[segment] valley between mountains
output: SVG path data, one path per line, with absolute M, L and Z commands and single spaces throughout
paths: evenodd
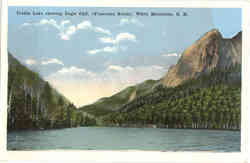
M 228 39 L 223 38 L 218 30 L 214 29 L 205 34 L 184 51 L 176 64 L 171 66 L 163 77 L 158 80 L 153 80 L 149 79 L 136 85 L 129 87 L 110 97 L 104 97 L 92 104 L 78 108 L 59 92 L 55 89 L 37 73 L 32 71 L 23 65 L 9 52 L 8 56 L 9 67 L 8 78 L 8 130 L 68 128 L 82 126 L 105 126 L 128 127 L 150 127 L 173 128 L 225 129 L 240 129 L 241 113 L 241 84 L 242 44 L 242 33 L 240 32 L 232 38 Z

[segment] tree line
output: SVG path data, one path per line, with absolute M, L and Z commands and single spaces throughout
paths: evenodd
M 28 69 L 12 57 L 9 68 L 8 75 L 8 108 L 7 106 L 8 114 L 8 130 L 17 129 L 36 129 L 59 128 L 95 125 L 96 121 L 94 117 L 86 113 L 78 111 L 76 107 L 60 94 L 47 82 L 42 79 L 39 74 Z
M 234 65 L 223 70 L 219 69 L 215 69 L 208 73 L 206 73 L 196 79 L 191 79 L 176 87 L 169 87 L 167 88 L 161 85 L 155 88 L 153 92 L 145 96 L 138 97 L 133 101 L 122 106 L 119 111 L 108 115 L 104 116 L 104 123 L 108 125 L 125 126 L 146 126 L 150 124 L 153 124 L 159 127 L 174 128 L 199 128 L 222 129 L 239 129 L 241 120 L 241 81 L 238 73 L 241 65 Z

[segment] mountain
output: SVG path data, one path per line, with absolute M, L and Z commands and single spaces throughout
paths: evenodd
M 80 112 L 75 106 L 55 89 L 46 81 L 43 80 L 38 73 L 32 71 L 20 63 L 13 55 L 9 53 L 8 56 L 9 69 L 8 74 L 8 130 L 25 129 L 36 129 L 59 128 L 72 127 L 82 125 L 88 125 L 95 124 L 95 119 L 84 112 Z
M 224 69 L 233 65 L 241 64 L 241 55 L 242 51 L 241 48 L 242 42 L 241 44 L 242 33 L 240 32 L 234 37 L 231 39 L 223 39 L 219 31 L 214 29 L 208 32 L 192 45 L 185 50 L 181 56 L 177 64 L 171 67 L 168 72 L 163 78 L 161 82 L 165 86 L 176 86 L 180 84 L 184 81 L 188 79 L 200 77 L 199 76 L 204 73 L 209 72 L 215 68 Z M 238 74 L 240 78 L 240 71 Z
M 148 80 L 144 82 L 134 86 L 131 86 L 110 97 L 105 97 L 100 99 L 96 102 L 92 104 L 85 106 L 81 107 L 80 110 L 87 112 L 94 115 L 98 117 L 106 114 L 111 113 L 120 109 L 121 106 L 132 101 L 139 96 L 142 96 L 147 94 L 151 92 L 156 84 L 160 82 L 159 81 L 153 80 Z
M 241 91 L 241 58 L 242 54 L 241 47 L 242 43 L 241 40 L 242 34 L 240 32 L 231 39 L 226 39 L 222 37 L 218 30 L 213 29 L 205 34 L 198 40 L 184 51 L 181 56 L 176 65 L 171 66 L 166 75 L 162 77 L 159 81 L 153 81 L 138 92 L 136 89 L 147 82 L 130 87 L 110 97 L 104 98 L 100 101 L 91 105 L 81 108 L 81 110 L 88 112 L 101 117 L 104 125 L 129 126 L 133 127 L 155 125 L 155 126 L 173 128 L 209 128 L 240 129 Z M 125 94 L 123 100 L 117 100 L 120 94 Z

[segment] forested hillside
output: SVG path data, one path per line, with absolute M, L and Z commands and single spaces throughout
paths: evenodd
M 88 105 L 80 108 L 81 111 L 87 112 L 96 116 L 97 117 L 98 117 L 111 113 L 120 109 L 121 105 L 128 103 L 134 100 L 136 97 L 145 95 L 153 91 L 154 86 L 158 83 L 160 82 L 158 81 L 152 80 L 148 80 L 144 82 L 134 86 L 129 87 L 116 94 L 112 95 L 114 96 L 102 98 L 93 104 Z
M 120 109 L 120 110 L 111 114 L 104 116 L 104 120 L 105 124 L 116 126 L 147 126 L 152 124 L 158 127 L 175 128 L 192 128 L 235 129 L 240 129 L 241 97 L 241 82 L 238 80 L 231 80 L 231 74 L 240 67 L 235 66 L 224 71 L 219 70 L 215 70 L 209 74 L 200 76 L 198 79 L 191 79 L 182 84 L 175 87 L 167 87 L 159 86 L 151 93 L 146 96 L 139 97 L 132 102 L 124 105 Z
M 94 117 L 84 112 L 78 111 L 76 107 L 71 103 L 62 95 L 52 88 L 50 84 L 42 79 L 39 74 L 30 70 L 23 65 L 9 53 L 8 56 L 9 67 L 8 76 L 8 129 L 36 129 L 57 128 L 61 128 L 78 126 L 83 125 L 93 125 L 96 123 Z

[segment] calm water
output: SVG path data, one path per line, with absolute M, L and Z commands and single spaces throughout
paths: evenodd
M 8 133 L 8 150 L 14 149 L 17 150 L 37 150 L 60 149 L 72 149 L 95 150 L 126 150 L 130 149 L 135 150 L 149 150 L 172 151 L 206 151 L 229 152 L 240 152 L 240 131 L 229 131 L 209 130 L 169 129 L 147 128 L 120 128 L 98 127 L 80 127 L 78 128 L 61 129 L 53 130 L 31 131 L 17 131 Z

